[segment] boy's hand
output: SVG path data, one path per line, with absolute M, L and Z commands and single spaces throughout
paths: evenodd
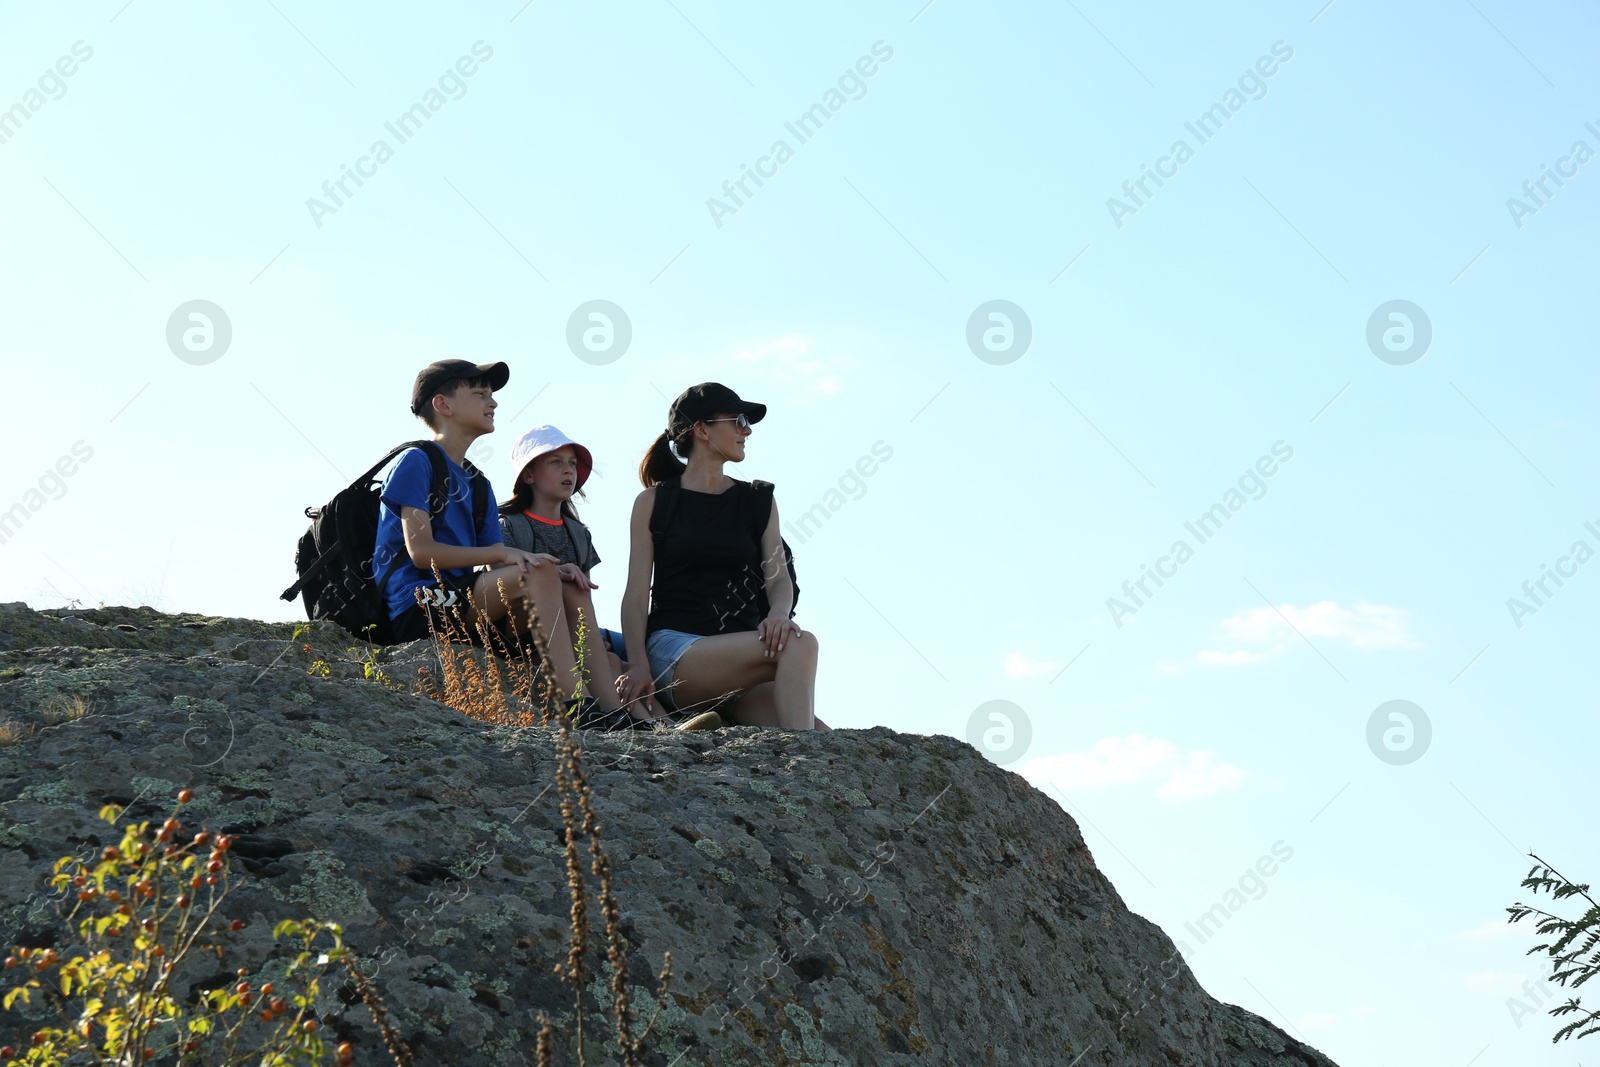
M 598 588 L 598 584 L 594 582 L 575 564 L 561 564 L 558 568 L 558 573 L 563 581 L 577 585 L 579 589 L 586 590 Z
M 533 569 L 547 564 L 559 566 L 560 562 L 556 557 L 543 553 L 531 553 L 518 549 L 506 547 L 504 554 L 499 562 L 518 566 L 520 573 L 528 573 Z

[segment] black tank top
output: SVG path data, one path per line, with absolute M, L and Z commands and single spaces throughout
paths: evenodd
M 654 568 L 647 631 L 672 630 L 703 636 L 757 630 L 761 620 L 757 597 L 761 587 L 760 548 L 749 510 L 752 491 L 749 483 L 737 481 L 721 494 L 702 493 L 679 486 L 666 526 L 654 540 Z

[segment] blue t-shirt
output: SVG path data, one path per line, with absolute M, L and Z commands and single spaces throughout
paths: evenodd
M 380 515 L 373 560 L 374 576 L 382 576 L 390 566 L 383 590 L 391 619 L 415 605 L 415 589 L 435 584 L 432 571 L 416 568 L 406 550 L 399 508 L 407 506 L 428 510 L 433 468 L 423 450 L 414 447 L 401 454 L 390 467 L 382 483 Z M 491 486 L 487 486 L 487 506 L 482 527 L 473 531 L 471 478 L 465 469 L 446 456 L 448 475 L 448 498 L 443 514 L 433 520 L 433 537 L 439 543 L 462 547 L 481 547 L 501 543 L 496 500 Z M 469 568 L 439 569 L 442 576 L 466 575 L 474 569 Z

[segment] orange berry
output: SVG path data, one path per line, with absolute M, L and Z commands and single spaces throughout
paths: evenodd
M 178 897 L 175 902 L 177 907 L 181 909 L 185 909 L 189 907 L 192 902 L 190 897 L 186 894 Z
M 318 1029 L 319 1023 L 314 1019 L 308 1019 L 302 1023 L 303 1030 L 309 1033 Z
M 260 992 L 264 995 L 270 996 L 274 991 L 274 986 L 272 983 L 268 982 L 261 987 Z
M 237 919 L 230 921 L 229 927 L 231 931 L 236 931 L 243 930 L 246 925 L 244 921 Z
M 72 880 L 72 884 L 76 887 L 83 887 L 87 882 L 87 877 L 83 874 L 79 872 Z
M 8 969 L 15 968 L 20 962 L 16 956 L 7 956 L 4 962 L 4 966 Z
M 107 847 L 102 854 L 103 859 L 107 861 L 114 861 L 120 858 L 120 854 L 117 848 L 113 847 Z
M 107 900 L 113 903 L 119 903 L 121 900 L 121 895 L 120 891 L 113 889 L 114 890 L 107 891 L 105 895 Z
M 209 831 L 203 831 L 194 836 L 193 842 L 196 847 L 203 847 L 209 844 L 212 836 Z
M 224 865 L 220 859 L 212 859 L 207 862 L 206 869 L 210 872 L 214 873 L 220 871 Z
M 180 791 L 177 795 L 178 802 L 181 804 L 186 804 L 192 801 L 194 794 L 191 789 L 185 788 Z

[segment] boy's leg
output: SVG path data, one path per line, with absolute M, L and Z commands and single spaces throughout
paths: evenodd
M 554 566 L 548 565 L 533 567 L 525 574 L 513 565 L 495 567 L 477 576 L 473 588 L 473 607 L 468 609 L 467 622 L 473 626 L 480 615 L 491 623 L 507 616 L 509 602 L 511 623 L 525 630 L 529 628 L 529 607 L 537 617 L 560 697 L 566 698 L 581 694 L 575 682 L 576 658 L 563 616 L 564 606 L 562 584 Z
M 571 642 L 576 652 L 579 643 L 577 632 L 580 614 L 584 625 L 582 659 L 588 674 L 586 681 L 587 690 L 604 712 L 617 711 L 621 705 L 616 693 L 616 674 L 610 670 L 609 654 L 605 652 L 595 621 L 595 611 L 590 592 L 574 583 L 562 582 L 563 603 Z
M 673 671 L 673 700 L 679 708 L 712 701 L 729 692 L 743 692 L 757 697 L 747 714 L 765 720 L 759 724 L 792 729 L 814 729 L 814 690 L 818 648 L 815 636 L 808 631 L 790 639 L 777 657 L 767 657 L 756 632 L 716 635 L 699 639 L 689 646 L 678 660 Z M 773 683 L 769 694 L 752 692 L 764 683 Z M 743 699 L 734 714 L 742 721 Z

